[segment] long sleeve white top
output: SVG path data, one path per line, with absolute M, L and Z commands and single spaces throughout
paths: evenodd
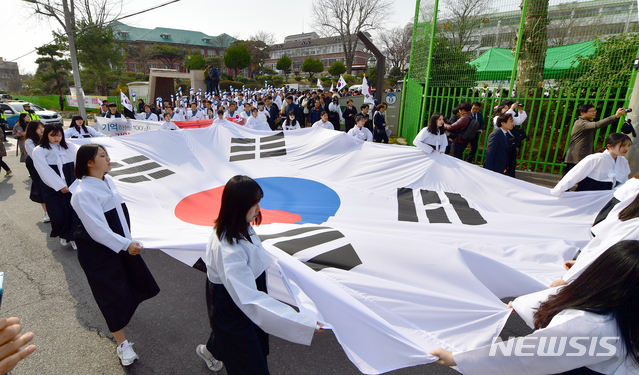
M 290 124 L 286 124 L 288 120 L 288 119 L 281 123 L 282 129 L 287 131 L 290 130 L 294 130 L 301 129 L 299 122 L 297 120 L 293 120 Z
M 333 130 L 335 129 L 333 125 L 330 121 L 322 122 L 324 121 L 320 120 L 316 122 L 311 126 L 314 127 L 324 128 L 326 129 Z
M 598 314 L 577 310 L 567 309 L 554 316 L 547 327 L 535 331 L 527 336 L 515 338 L 503 343 L 497 343 L 473 350 L 452 354 L 460 372 L 467 375 L 508 375 L 515 374 L 540 375 L 560 373 L 585 366 L 592 370 L 605 374 L 624 375 L 632 373 L 631 364 L 626 358 L 625 346 L 619 337 L 616 321 L 611 316 Z M 513 303 L 513 307 L 526 323 L 534 329 L 533 316 L 539 305 L 551 295 L 557 292 L 560 288 L 552 288 L 517 298 Z M 511 346 L 510 355 L 505 355 L 501 348 Z M 551 355 L 550 351 L 561 352 L 561 355 Z M 561 338 L 565 338 L 564 350 L 562 350 Z M 591 346 L 592 338 L 598 339 L 595 345 Z M 583 350 L 583 355 L 574 355 Z M 595 347 L 594 353 L 590 350 Z
M 213 230 L 206 248 L 205 263 L 207 267 L 207 275 L 210 282 L 224 285 L 232 299 L 247 317 L 267 333 L 300 344 L 310 345 L 318 318 L 317 314 L 304 309 L 297 312 L 289 306 L 272 298 L 267 294 L 256 289 L 255 280 L 270 266 L 276 264 L 276 258 L 264 249 L 255 231 L 250 226 L 249 230 L 251 242 L 244 240 L 230 244 L 225 240 L 221 242 Z M 293 284 L 287 283 L 284 279 L 286 285 L 293 295 L 303 293 Z
M 262 110 L 258 110 L 258 116 L 263 122 L 267 122 L 270 117 L 270 114 L 268 110 L 266 109 Z
M 123 250 L 127 250 L 132 241 L 131 235 L 129 231 L 122 207 L 123 199 L 117 190 L 113 181 L 110 176 L 105 175 L 103 180 L 94 177 L 86 176 L 79 183 L 73 193 L 71 200 L 71 204 L 74 210 L 77 214 L 87 232 L 93 240 L 107 247 L 117 253 Z M 111 230 L 104 213 L 112 210 L 116 209 L 125 236 L 121 236 Z
M 630 178 L 627 182 L 615 189 L 613 196 L 621 202 L 629 198 L 634 199 L 639 193 L 639 178 Z
M 136 118 L 137 120 L 150 121 L 159 121 L 158 117 L 155 113 L 151 113 L 147 114 L 146 112 L 144 112 L 136 114 Z
M 46 149 L 38 145 L 33 151 L 32 160 L 33 158 L 34 165 L 39 175 L 45 184 L 57 192 L 67 186 L 66 180 L 63 175 L 63 170 L 62 166 L 70 162 L 75 163 L 77 148 L 73 143 L 67 142 L 68 149 L 64 149 L 59 145 L 50 144 L 51 149 Z M 60 173 L 56 173 L 49 165 L 56 165 Z
M 342 114 L 341 108 L 339 105 L 339 104 L 330 103 L 329 106 L 329 111 L 331 111 L 336 113 L 339 115 L 340 123 L 344 122 L 344 120 Z
M 365 141 L 372 142 L 373 140 L 373 136 L 371 132 L 368 128 L 364 127 L 361 128 L 361 129 L 357 126 L 355 126 L 349 130 L 347 134 L 360 140 Z
M 597 153 L 589 155 L 573 167 L 559 182 L 551 191 L 551 195 L 559 196 L 564 192 L 572 187 L 577 183 L 588 177 L 594 180 L 604 182 L 612 182 L 613 189 L 617 183 L 622 184 L 626 182 L 631 171 L 627 160 L 622 156 L 618 156 L 615 161 L 606 149 L 603 153 Z
M 93 137 L 102 137 L 107 136 L 99 132 L 90 126 L 86 126 L 87 131 L 85 132 L 83 128 L 80 125 L 79 131 L 74 127 L 69 128 L 64 131 L 64 135 L 66 139 L 73 138 L 86 138 L 86 136 Z
M 159 128 L 159 130 L 179 130 L 179 127 L 172 121 L 168 122 L 164 122 Z
M 436 150 L 440 152 L 445 152 L 446 148 L 448 144 L 448 139 L 445 133 L 442 133 L 438 128 L 438 134 L 434 134 L 429 131 L 427 127 L 424 127 L 418 134 L 412 143 L 427 154 L 429 154 Z M 435 145 L 435 148 L 431 147 Z
M 527 118 L 527 114 L 525 111 L 521 111 L 517 113 L 513 110 L 512 109 L 508 109 L 505 113 L 506 114 L 511 114 L 513 118 L 513 122 L 514 126 L 520 126 Z M 493 119 L 493 125 L 496 129 L 497 127 L 497 118 L 500 116 L 494 116 Z
M 25 151 L 27 155 L 32 156 L 33 154 L 33 150 L 34 150 L 36 146 L 32 139 L 27 139 L 25 142 Z
M 624 209 L 632 199 L 627 200 L 619 203 L 608 215 L 606 219 L 590 229 L 595 236 L 581 251 L 575 263 L 561 278 L 567 283 L 572 282 L 578 277 L 601 255 L 612 246 L 623 240 L 639 240 L 639 217 L 625 221 L 621 221 L 618 216 L 620 211 Z
M 262 122 L 260 118 L 251 116 L 246 120 L 246 122 L 244 126 L 251 129 L 262 130 L 271 130 L 271 129 L 266 122 Z
M 195 112 L 195 114 L 190 108 L 187 113 L 188 120 L 190 121 L 194 121 L 203 120 L 204 118 L 204 112 L 201 110 L 197 109 Z

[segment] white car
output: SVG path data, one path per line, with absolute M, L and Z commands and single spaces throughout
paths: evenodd
M 17 121 L 20 113 L 24 110 L 23 105 L 29 102 L 23 101 L 2 101 L 0 104 L 0 110 L 5 114 L 10 131 Z M 29 103 L 32 110 L 34 110 L 39 117 L 41 122 L 45 125 L 59 123 L 57 124 L 63 125 L 63 119 L 59 113 L 47 110 L 31 103 Z

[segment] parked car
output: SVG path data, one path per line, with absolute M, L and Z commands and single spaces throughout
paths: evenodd
M 1 94 L 0 96 L 0 100 L 12 100 L 12 96 L 8 94 Z
M 13 131 L 12 130 L 19 117 L 19 113 L 24 110 L 23 105 L 29 102 L 19 100 L 21 101 L 4 101 L 0 102 L 0 110 L 4 112 L 9 127 L 9 131 Z M 39 106 L 29 103 L 31 107 L 39 117 L 41 122 L 45 125 L 57 123 L 63 126 L 63 119 L 59 113 L 47 110 Z

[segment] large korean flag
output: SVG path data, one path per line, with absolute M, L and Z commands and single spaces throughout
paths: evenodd
M 429 156 L 413 147 L 364 143 L 340 132 L 313 127 L 284 133 L 251 130 L 231 124 L 191 130 L 146 132 L 118 138 L 98 138 L 91 141 L 105 145 L 112 159 L 112 175 L 127 202 L 132 218 L 132 235 L 148 248 L 158 248 L 189 265 L 201 266 L 204 249 L 217 214 L 224 185 L 233 175 L 244 174 L 256 179 L 263 189 L 263 223 L 257 230 L 265 247 L 277 257 L 284 273 L 314 301 L 323 319 L 331 325 L 346 353 L 362 372 L 373 374 L 435 361 L 427 352 L 440 346 L 457 352 L 487 345 L 501 330 L 510 312 L 499 299 L 542 290 L 563 273 L 562 263 L 590 240 L 589 226 L 597 212 L 610 198 L 612 192 L 566 193 L 561 199 L 551 196 L 548 189 L 506 177 L 442 154 Z

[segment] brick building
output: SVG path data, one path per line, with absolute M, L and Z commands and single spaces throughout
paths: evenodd
M 5 61 L 0 56 L 0 91 L 9 91 L 12 89 L 16 89 L 15 85 L 16 81 L 18 81 L 20 77 L 18 65 L 16 62 Z
M 342 61 L 346 65 L 341 36 L 334 37 L 320 38 L 316 32 L 292 35 L 286 37 L 284 43 L 272 45 L 270 52 L 270 58 L 265 61 L 265 66 L 276 69 L 277 61 L 284 55 L 288 56 L 292 61 L 292 71 L 297 72 L 301 71 L 302 64 L 308 57 L 312 57 L 320 59 L 324 65 L 325 72 L 336 61 Z M 365 51 L 365 47 L 363 43 L 358 40 L 355 52 L 355 57 L 353 63 L 353 75 L 365 70 L 367 62 L 372 55 Z

